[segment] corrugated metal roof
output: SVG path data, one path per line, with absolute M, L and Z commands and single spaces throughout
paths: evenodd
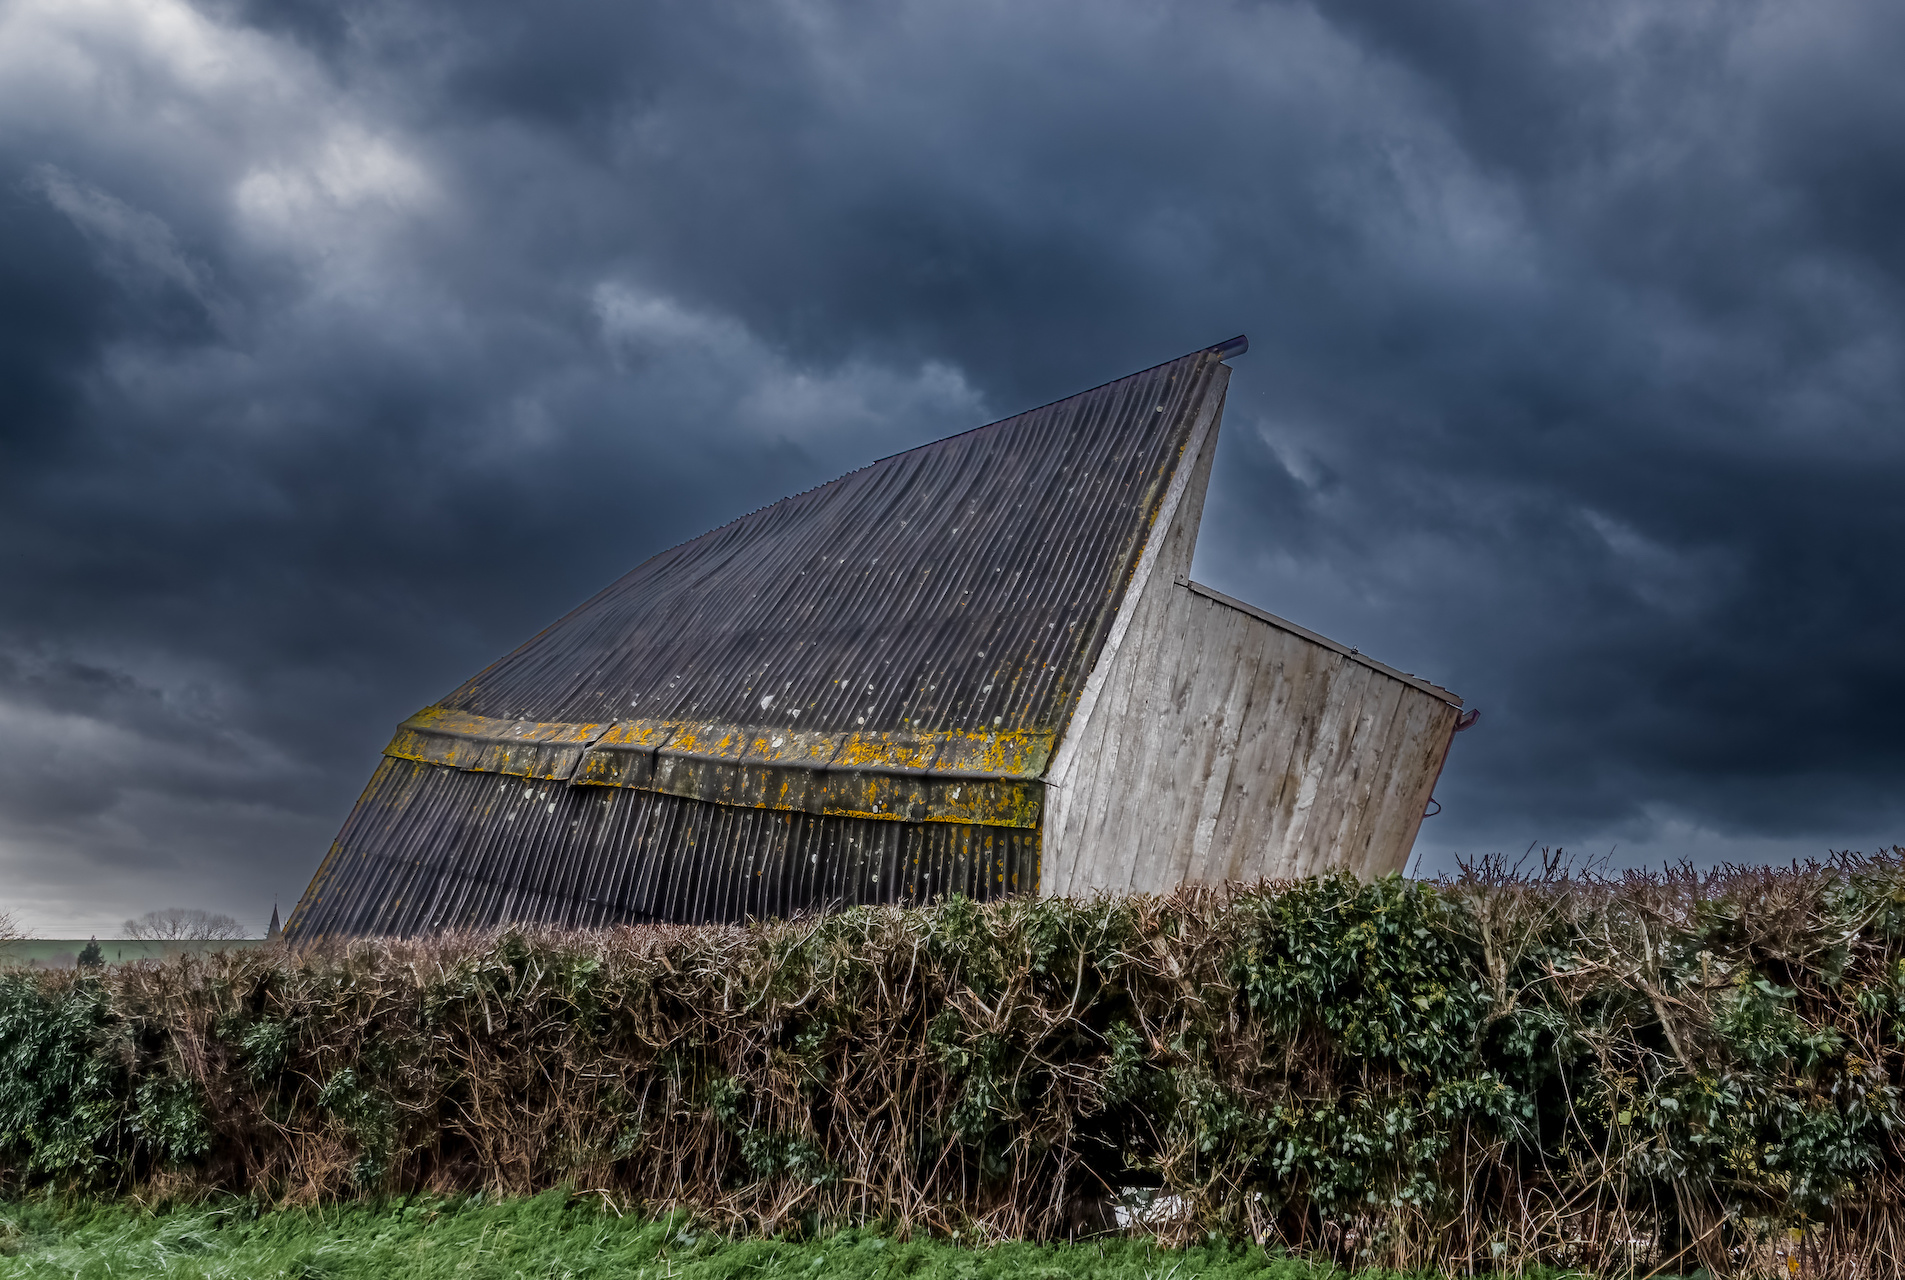
M 1226 343 L 1000 422 L 885 459 L 655 556 L 404 725 L 286 930 L 293 936 L 393 932 L 524 919 L 579 924 L 655 919 L 731 919 L 857 902 L 921 900 L 954 889 L 977 896 L 1036 886 L 1041 773 L 1118 609 L 1196 421 L 1212 411 L 1212 371 L 1236 346 Z
M 656 555 L 445 698 L 442 707 L 497 719 L 576 723 L 628 720 L 703 721 L 828 732 L 1058 731 L 1066 705 L 1094 656 L 1188 433 L 1216 355 L 1199 352 L 1036 410 L 893 456 Z

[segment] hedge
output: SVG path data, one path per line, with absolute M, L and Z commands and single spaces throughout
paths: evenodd
M 185 1197 L 223 1190 L 281 1204 L 421 1191 L 580 1189 L 657 1212 L 685 1206 L 724 1230 L 809 1233 L 865 1222 L 968 1239 L 1143 1232 L 1170 1242 L 1248 1238 L 1359 1265 L 1462 1271 L 1541 1264 L 1598 1271 L 1901 1275 L 1900 1043 L 1905 1039 L 1905 850 L 1802 867 L 1604 878 L 1520 877 L 1486 866 L 1438 883 L 1329 878 L 1216 893 L 868 909 L 791 922 L 383 940 L 301 952 L 237 951 L 89 971 L 0 973 L 0 1189 Z

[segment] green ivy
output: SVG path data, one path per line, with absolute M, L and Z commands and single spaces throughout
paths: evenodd
M 199 1090 L 192 1081 L 177 1076 L 163 1075 L 140 1083 L 135 1093 L 136 1107 L 130 1128 L 160 1162 L 170 1166 L 182 1165 L 206 1153 L 211 1148 L 211 1136 Z
M 24 973 L 0 974 L 0 1154 L 18 1163 L 25 1175 L 89 1188 L 123 1180 L 129 1149 L 127 1064 L 114 1040 L 119 1027 L 104 986 L 96 978 L 82 976 L 64 988 L 48 988 Z

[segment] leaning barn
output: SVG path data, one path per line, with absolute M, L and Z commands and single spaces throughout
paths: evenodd
M 941 895 L 1151 890 L 1346 868 L 1365 877 L 1402 868 L 1459 719 L 1459 698 L 1187 579 L 1237 339 L 1001 422 L 882 460 L 655 556 L 401 727 L 286 928 L 294 940 L 521 922 L 722 921 Z

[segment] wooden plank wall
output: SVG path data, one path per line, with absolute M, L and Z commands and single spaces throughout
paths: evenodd
M 1121 644 L 1104 657 L 1103 684 L 1087 717 L 1070 725 L 1067 745 L 1049 778 L 1040 873 L 1041 891 L 1062 896 L 1097 891 L 1167 891 L 1176 886 L 1310 875 L 1340 866 L 1366 878 L 1403 869 L 1448 749 L 1459 710 L 1448 701 L 1347 654 L 1191 588 L 1186 580 L 1216 435 L 1213 429 L 1139 598 Z

